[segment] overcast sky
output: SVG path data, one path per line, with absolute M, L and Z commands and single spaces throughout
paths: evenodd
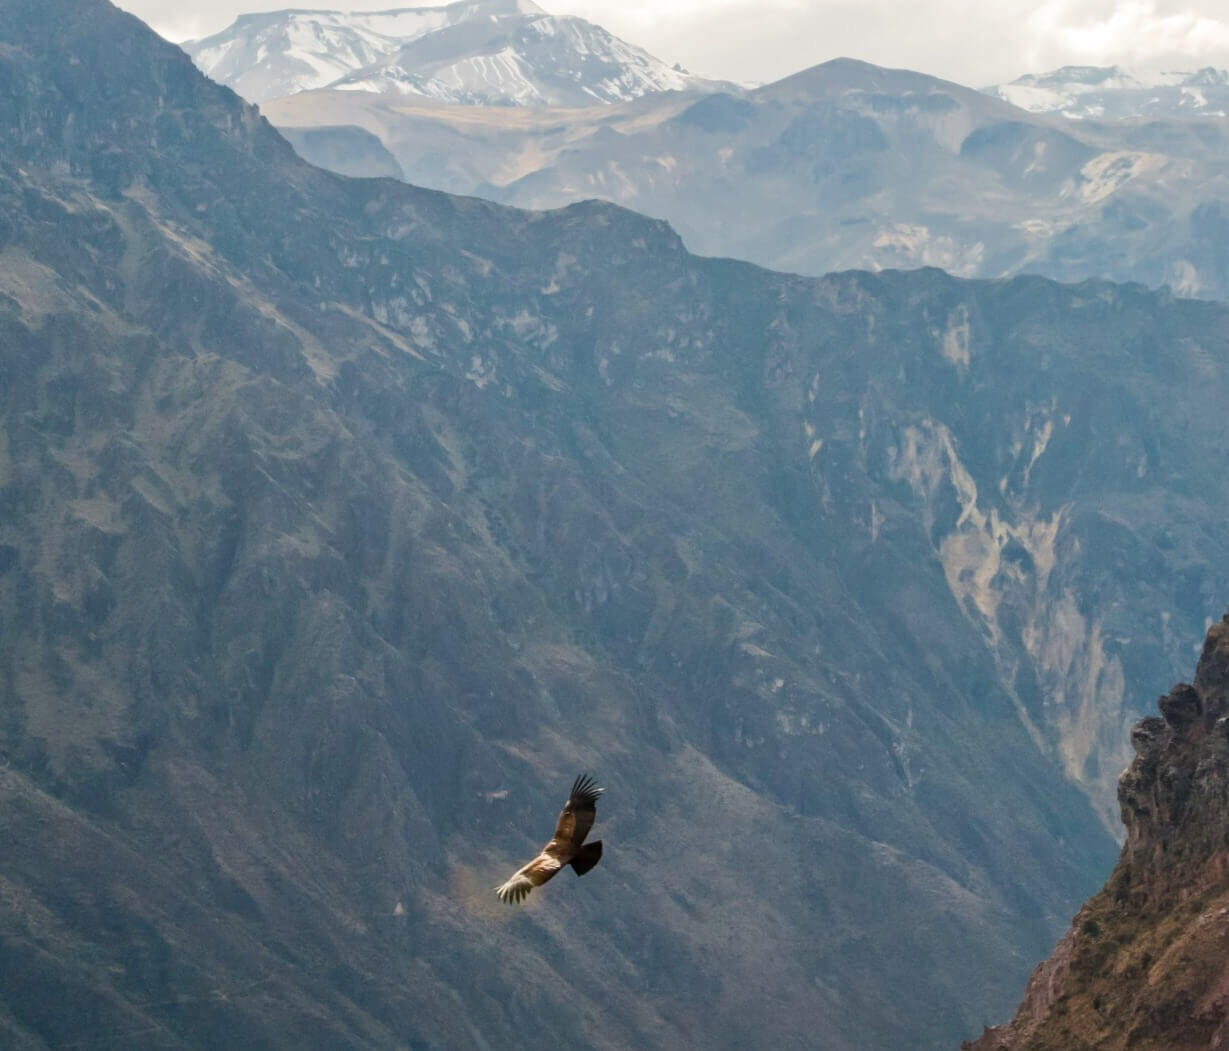
M 1147 70 L 1229 66 L 1229 0 L 537 0 L 552 13 L 581 15 L 670 62 L 713 77 L 752 82 L 767 82 L 834 57 L 850 56 L 882 65 L 915 69 L 978 87 L 1066 64 L 1121 64 Z M 214 33 L 229 24 L 238 13 L 290 6 L 364 10 L 432 5 L 421 0 L 351 3 L 263 3 L 251 0 L 119 0 L 121 5 L 149 22 L 165 36 L 176 41 Z

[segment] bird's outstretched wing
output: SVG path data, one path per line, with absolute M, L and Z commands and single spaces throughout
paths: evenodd
M 574 783 L 568 800 L 559 817 L 553 839 L 545 850 L 560 855 L 561 863 L 566 864 L 581 847 L 595 820 L 597 799 L 604 791 L 587 775 L 581 775 Z
M 511 904 L 519 904 L 536 887 L 540 886 L 554 876 L 562 866 L 560 860 L 543 851 L 506 881 L 494 890 L 501 901 Z

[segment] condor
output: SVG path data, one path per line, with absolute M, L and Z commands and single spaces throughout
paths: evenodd
M 584 843 L 596 817 L 596 801 L 603 792 L 588 775 L 581 775 L 574 783 L 569 797 L 559 817 L 554 835 L 538 855 L 495 890 L 498 897 L 506 903 L 518 904 L 535 888 L 547 882 L 563 867 L 570 865 L 578 876 L 584 875 L 597 864 L 602 855 L 602 841 Z

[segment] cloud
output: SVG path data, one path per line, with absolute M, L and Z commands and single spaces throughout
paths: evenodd
M 1134 2 L 1050 0 L 1038 6 L 1030 19 L 1032 36 L 1037 42 L 1050 41 L 1053 51 L 1077 63 L 1099 65 L 1114 63 L 1151 69 L 1175 61 L 1196 65 L 1223 64 L 1229 52 L 1229 15 L 1191 5 L 1144 0 Z
M 688 0 L 538 0 L 548 11 L 585 17 L 666 59 L 707 75 L 743 81 L 767 82 L 838 56 L 854 57 L 882 65 L 915 69 L 977 87 L 1068 64 L 1119 64 L 1145 69 L 1229 66 L 1229 4 L 1218 0 L 962 0 Z M 170 39 L 180 40 L 219 31 L 240 12 L 274 9 L 282 3 L 256 0 L 121 0 L 122 5 L 145 19 Z M 319 3 L 304 6 L 368 9 L 416 5 L 416 0 Z
M 242 0 L 123 0 L 116 0 L 118 6 L 142 19 L 163 37 L 176 43 L 212 34 L 226 27 L 241 13 L 276 9 L 280 6 L 280 0 L 265 4 Z M 342 3 L 336 7 L 357 9 L 363 5 Z
M 1229 66 L 1229 7 L 1224 0 L 995 0 L 929 0 L 704 0 L 623 0 L 615 7 L 602 0 L 547 0 L 551 9 L 590 18 L 667 59 L 714 76 L 765 82 L 834 57 L 851 56 L 882 65 L 910 68 L 977 86 L 1013 79 L 1022 73 L 1043 71 L 1067 64 L 1119 64 L 1149 69 L 1165 66 Z

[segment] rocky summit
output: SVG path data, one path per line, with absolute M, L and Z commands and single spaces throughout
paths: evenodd
M 1127 285 L 960 281 L 934 270 L 803 279 L 690 255 L 668 225 L 595 202 L 545 214 L 309 168 L 254 110 L 135 20 L 98 0 L 0 0 L 0 927 L 0 1045 L 24 1051 L 76 1048 L 465 1049 L 521 1047 L 529 1038 L 581 1048 L 945 1048 L 1008 1010 L 1027 973 L 1111 866 L 1115 844 L 1099 816 L 1124 726 L 1144 708 L 1134 686 L 1184 663 L 1225 581 L 1228 311 Z M 581 882 L 562 875 L 518 911 L 501 906 L 491 890 L 541 846 L 572 778 L 585 770 L 601 778 L 603 863 Z
M 1193 684 L 1179 684 L 1159 700 L 1160 715 L 1138 721 L 1130 736 L 1137 755 L 1120 779 L 1118 792 L 1127 837 L 1120 860 L 1104 889 L 1084 906 L 1050 959 L 1036 970 L 1014 1022 L 964 1046 L 971 1051 L 1218 1051 L 1229 1046 L 1229 765 L 1229 619 L 1229 614 L 1209 630 Z

